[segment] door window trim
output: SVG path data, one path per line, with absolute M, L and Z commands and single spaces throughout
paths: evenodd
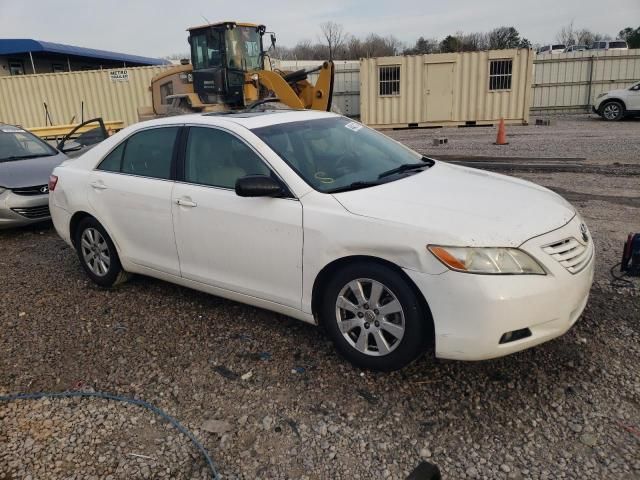
M 263 155 L 259 152 L 247 141 L 235 132 L 221 126 L 216 125 L 194 124 L 185 124 L 178 143 L 179 147 L 175 182 L 177 183 L 202 187 L 210 188 L 235 192 L 235 188 L 231 188 L 188 181 L 185 178 L 185 173 L 187 150 L 187 142 L 190 128 L 204 128 L 221 131 L 234 137 L 250 149 L 264 164 L 272 174 L 274 174 L 285 190 L 283 197 L 277 197 L 283 199 L 298 200 L 293 191 L 273 166 L 265 159 Z
M 141 128 L 129 133 L 126 137 L 116 144 L 105 154 L 101 157 L 99 161 L 94 167 L 92 171 L 143 178 L 164 181 L 175 182 L 177 177 L 177 172 L 178 156 L 180 155 L 181 139 L 186 129 L 184 124 L 168 124 L 166 125 L 158 125 Z M 128 142 L 130 138 L 139 133 L 150 130 L 165 128 L 175 128 L 179 128 L 174 142 L 170 167 L 170 174 L 168 178 L 151 177 L 122 171 L 123 162 Z M 99 168 L 109 155 L 121 145 L 124 145 L 120 162 L 119 171 L 103 170 Z

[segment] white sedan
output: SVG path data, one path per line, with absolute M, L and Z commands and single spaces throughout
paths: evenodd
M 86 273 L 95 283 L 108 288 L 136 272 L 285 314 L 310 323 L 323 325 L 338 349 L 351 362 L 365 368 L 388 370 L 402 368 L 431 347 L 440 358 L 475 360 L 487 359 L 519 351 L 562 335 L 577 321 L 586 304 L 593 277 L 594 247 L 587 228 L 574 208 L 557 194 L 526 181 L 431 160 L 352 120 L 330 113 L 306 111 L 275 111 L 218 115 L 191 115 L 154 120 L 130 126 L 75 160 L 66 161 L 54 171 L 50 183 L 50 209 L 57 233 L 76 250 Z

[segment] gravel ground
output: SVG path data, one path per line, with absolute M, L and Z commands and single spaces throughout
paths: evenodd
M 631 163 L 640 164 L 640 118 L 628 119 L 618 122 L 606 122 L 596 115 L 574 115 L 552 117 L 555 124 L 551 126 L 535 126 L 535 116 L 530 119 L 531 124 L 527 126 L 506 126 L 508 145 L 495 146 L 496 131 L 495 127 L 447 128 L 385 131 L 384 133 L 404 143 L 411 148 L 433 156 L 444 155 L 485 155 L 495 157 L 519 157 L 552 158 L 562 157 L 583 158 L 589 163 Z M 433 138 L 446 137 L 449 143 L 441 146 L 433 146 Z
M 86 388 L 142 398 L 164 409 L 193 431 L 211 453 L 224 478 L 403 479 L 423 459 L 439 465 L 445 479 L 640 479 L 640 282 L 612 282 L 609 270 L 617 261 L 627 231 L 640 231 L 639 176 L 601 175 L 589 173 L 522 172 L 520 176 L 561 191 L 578 207 L 591 228 L 597 247 L 597 278 L 584 317 L 564 336 L 533 349 L 497 360 L 473 363 L 421 359 L 399 373 L 383 374 L 360 371 L 338 357 L 320 329 L 275 314 L 140 276 L 114 290 L 102 290 L 87 281 L 72 250 L 59 239 L 49 225 L 0 233 L 0 288 L 3 293 L 0 314 L 0 393 L 51 391 Z M 25 401 L 0 405 L 0 478 L 191 478 L 205 478 L 205 463 L 187 440 L 158 418 L 139 408 L 97 399 Z M 447 129 L 449 139 L 468 131 L 472 143 L 481 129 Z M 622 122 L 624 129 L 634 125 L 636 152 L 640 122 Z M 623 153 L 620 146 L 620 161 L 631 162 L 635 156 Z M 392 133 L 421 137 L 423 130 Z

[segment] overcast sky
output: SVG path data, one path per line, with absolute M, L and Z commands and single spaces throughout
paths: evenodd
M 149 56 L 164 56 L 188 51 L 185 28 L 205 23 L 203 16 L 211 21 L 232 20 L 260 23 L 277 32 L 279 45 L 291 46 L 303 39 L 317 40 L 320 23 L 331 20 L 341 23 L 349 33 L 360 37 L 372 32 L 384 35 L 393 35 L 411 45 L 417 37 L 440 38 L 458 31 L 487 31 L 500 25 L 515 26 L 522 35 L 534 43 L 552 42 L 561 27 L 573 20 L 575 28 L 585 28 L 615 36 L 625 26 L 640 27 L 640 0 L 510 0 L 328 0 L 307 2 L 299 0 L 242 1 L 214 0 L 0 0 L 0 38 L 28 38 Z

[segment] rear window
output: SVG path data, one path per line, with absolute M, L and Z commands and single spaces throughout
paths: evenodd
M 554 50 L 564 50 L 566 48 L 565 45 L 561 44 L 555 44 L 557 45 L 553 45 L 552 48 Z
M 627 48 L 627 46 L 626 42 L 622 41 L 614 41 L 609 43 L 609 48 Z

